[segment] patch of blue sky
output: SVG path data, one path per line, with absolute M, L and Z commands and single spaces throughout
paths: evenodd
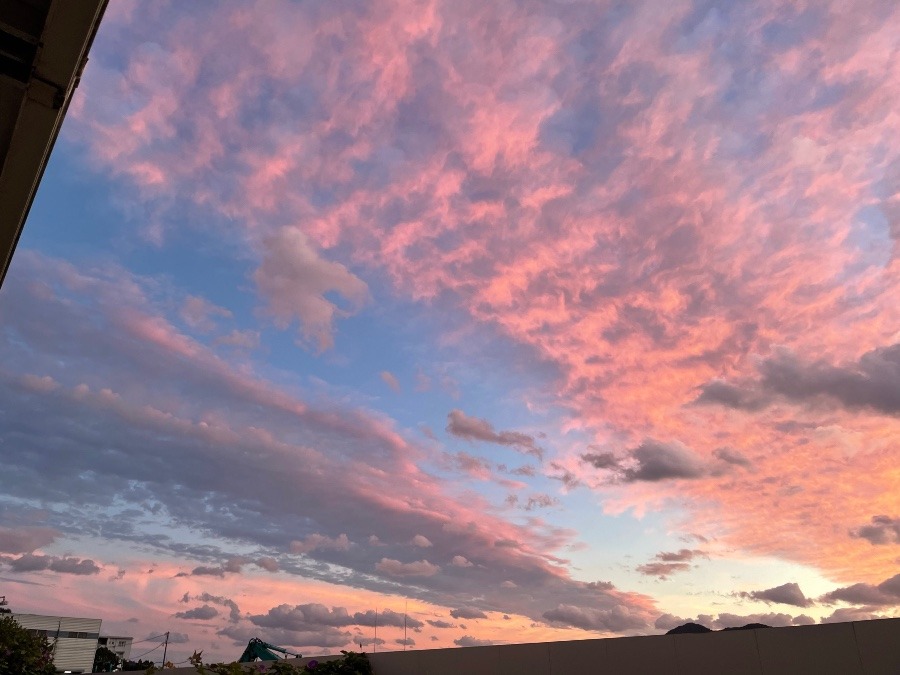
M 856 213 L 844 244 L 856 250 L 857 254 L 855 261 L 844 270 L 844 276 L 852 276 L 861 272 L 866 268 L 875 267 L 885 268 L 890 263 L 892 256 L 892 242 L 889 223 L 885 214 L 881 207 L 876 205 L 868 205 L 859 209 Z

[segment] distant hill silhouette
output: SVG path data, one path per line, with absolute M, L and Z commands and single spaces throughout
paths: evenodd
M 696 634 L 714 632 L 710 628 L 693 622 L 689 622 L 674 628 L 666 632 L 666 635 L 675 634 Z M 722 631 L 745 630 L 771 627 L 764 624 L 758 623 L 752 623 L 738 627 L 725 627 Z
M 696 633 L 706 633 L 713 631 L 709 628 L 696 623 L 689 622 L 667 631 L 666 635 L 673 634 Z
M 746 625 L 738 627 L 727 627 L 721 630 L 727 631 L 738 630 L 745 630 L 763 628 L 769 628 L 770 626 L 764 624 L 758 623 L 751 623 Z

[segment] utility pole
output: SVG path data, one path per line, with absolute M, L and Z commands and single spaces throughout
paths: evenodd
M 168 630 L 165 634 L 165 638 L 164 653 L 162 666 L 165 668 L 166 661 L 167 647 L 168 642 L 169 638 L 169 633 Z
M 54 641 L 53 650 L 52 652 L 54 660 L 57 653 L 57 649 L 61 631 L 61 618 L 58 623 L 58 627 Z
M 406 651 L 407 645 L 407 618 L 408 604 L 408 600 L 405 601 L 404 618 L 404 651 Z
M 375 609 L 374 632 L 373 645 L 373 655 L 377 650 L 377 606 Z

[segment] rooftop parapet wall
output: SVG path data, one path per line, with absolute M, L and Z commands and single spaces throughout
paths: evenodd
M 489 646 L 482 647 L 386 652 L 368 655 L 376 675 L 668 675 L 868 675 L 900 675 L 900 618 L 869 621 L 719 632 Z M 193 668 L 165 672 L 175 674 L 197 673 Z M 289 660 L 300 665 L 309 662 L 309 658 Z

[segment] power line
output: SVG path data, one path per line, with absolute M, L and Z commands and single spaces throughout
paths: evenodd
M 132 642 L 132 645 L 138 644 L 149 641 L 165 637 L 168 633 L 164 633 L 156 636 L 151 636 L 147 638 L 140 640 Z M 162 644 L 162 642 L 159 643 Z
M 143 657 L 159 648 L 162 644 L 161 642 L 154 647 L 146 652 L 135 658 L 134 660 L 141 660 Z

